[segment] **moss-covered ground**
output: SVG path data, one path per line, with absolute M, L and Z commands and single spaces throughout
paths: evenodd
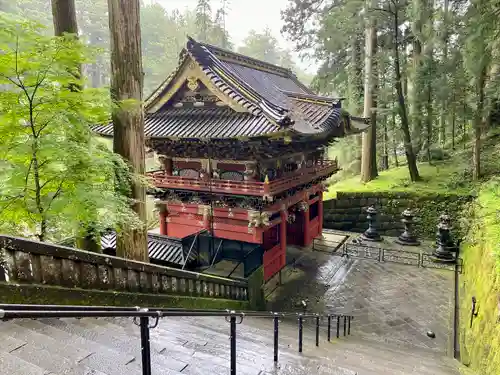
M 196 309 L 228 309 L 241 311 L 249 309 L 249 301 L 238 301 L 219 298 L 209 298 L 190 296 L 155 294 L 136 293 L 98 290 L 89 290 L 32 284 L 28 285 L 8 284 L 0 282 L 0 299 L 1 303 L 20 304 L 75 305 L 98 306 L 128 306 L 175 308 Z
M 462 256 L 464 260 L 464 272 L 460 280 L 460 344 L 462 361 L 479 374 L 486 375 L 500 375 L 500 178 L 495 178 L 483 185 L 473 208 L 469 211 L 470 225 L 467 240 L 462 249 Z M 479 311 L 477 317 L 473 319 L 471 328 L 470 324 L 472 303 L 472 296 L 476 297 Z
M 471 144 L 457 146 L 456 150 L 448 152 L 446 160 L 433 161 L 432 165 L 427 162 L 418 163 L 418 167 L 422 180 L 418 182 L 410 182 L 407 165 L 379 172 L 379 176 L 373 181 L 366 183 L 362 183 L 359 176 L 350 177 L 334 182 L 325 195 L 325 199 L 335 198 L 337 191 L 358 192 L 382 192 L 386 191 L 419 193 L 423 195 L 432 194 L 476 195 L 482 183 L 495 175 L 500 175 L 500 164 L 499 160 L 500 150 L 500 132 L 493 132 L 485 139 L 482 146 L 482 169 L 483 177 L 482 181 L 476 182 L 472 181 L 471 158 Z

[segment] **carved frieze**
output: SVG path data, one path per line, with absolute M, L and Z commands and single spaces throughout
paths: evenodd
M 249 211 L 248 216 L 248 227 L 258 227 L 269 226 L 270 224 L 270 213 L 267 212 Z
M 307 212 L 309 209 L 309 205 L 308 203 L 304 201 L 300 201 L 297 205 L 298 210 L 303 212 Z

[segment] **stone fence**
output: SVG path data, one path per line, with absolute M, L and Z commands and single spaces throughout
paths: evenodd
M 357 232 L 364 232 L 368 227 L 366 209 L 373 204 L 378 211 L 376 223 L 378 230 L 382 235 L 393 236 L 399 236 L 404 229 L 401 214 L 405 209 L 410 208 L 415 214 L 414 232 L 421 238 L 434 239 L 436 234 L 436 226 L 440 215 L 446 213 L 451 217 L 454 235 L 458 238 L 464 234 L 458 220 L 464 218 L 465 205 L 472 200 L 473 196 L 445 195 L 399 192 L 337 192 L 337 198 L 324 201 L 324 228 Z
M 68 289 L 137 293 L 215 298 L 242 301 L 248 301 L 248 284 L 244 281 L 232 280 L 213 276 L 114 257 L 75 249 L 67 247 L 6 236 L 0 236 L 0 281 L 4 284 L 38 285 L 62 287 Z

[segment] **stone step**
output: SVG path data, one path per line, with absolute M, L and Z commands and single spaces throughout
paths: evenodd
M 57 340 L 60 346 L 75 346 L 95 356 L 102 357 L 103 361 L 109 361 L 119 365 L 125 365 L 128 363 L 135 361 L 135 357 L 114 351 L 107 347 L 80 336 L 65 322 L 59 319 L 41 319 L 39 320 L 16 320 L 16 325 L 24 327 L 33 331 L 51 338 Z
M 0 340 L 0 352 L 10 352 L 23 346 L 26 345 L 26 341 L 16 339 L 10 336 L 2 336 Z M 0 331 L 2 327 L 2 325 L 1 324 L 0 327 Z
M 98 332 L 100 325 L 96 325 L 92 319 L 83 319 L 79 320 L 73 319 L 61 319 L 58 326 L 66 331 L 84 338 L 89 341 L 99 344 L 132 359 L 124 365 L 128 367 L 132 366 L 141 368 L 141 344 L 140 339 L 128 340 L 124 341 L 114 337 L 112 331 L 104 332 Z M 187 363 L 179 361 L 171 357 L 156 355 L 152 352 L 151 359 L 151 367 L 155 370 L 155 374 L 165 374 L 167 375 L 179 373 L 186 367 Z M 85 360 L 92 364 L 96 359 L 93 355 Z
M 295 320 L 285 320 L 280 323 L 279 363 L 273 363 L 273 319 L 261 319 L 246 317 L 242 324 L 237 325 L 237 373 L 243 375 L 299 375 L 303 374 L 364 375 L 379 375 L 383 374 L 400 375 L 456 375 L 453 364 L 445 360 L 437 353 L 430 350 L 415 350 L 365 340 L 354 336 L 333 338 L 332 343 L 326 342 L 326 329 L 322 327 L 319 347 L 315 346 L 314 326 L 308 325 L 304 327 L 303 354 L 298 353 L 298 329 Z M 22 365 L 31 366 L 40 370 L 12 373 L 12 375 L 30 374 L 39 375 L 133 375 L 142 373 L 141 366 L 140 331 L 130 319 L 59 319 L 17 320 L 13 322 L 0 323 L 0 360 L 7 363 L 5 368 L 18 359 Z M 230 367 L 229 323 L 222 318 L 163 318 L 157 328 L 151 330 L 151 344 L 152 374 L 157 375 L 175 375 L 228 374 Z M 4 375 L 3 368 L 0 368 L 0 375 Z
M 346 348 L 352 348 L 352 350 L 367 351 L 371 352 L 376 351 L 378 355 L 386 353 L 394 357 L 401 356 L 408 356 L 417 361 L 427 360 L 431 359 L 436 360 L 440 360 L 446 356 L 442 353 L 427 349 L 415 347 L 410 348 L 402 346 L 396 346 L 390 343 L 382 343 L 375 341 L 367 340 L 363 337 L 352 336 L 350 339 L 342 342 L 342 346 Z
M 101 344 L 118 352 L 128 354 L 139 360 L 141 359 L 141 341 L 139 336 L 134 336 L 134 339 L 127 335 L 117 326 L 113 326 L 105 321 L 105 325 L 99 323 L 99 319 L 83 319 L 81 320 L 72 320 L 67 324 L 72 324 L 77 331 L 80 326 L 82 331 L 78 331 L 81 336 L 89 340 Z M 187 362 L 182 361 L 170 356 L 166 346 L 162 345 L 156 345 L 154 342 L 150 344 L 152 351 L 151 358 L 153 367 L 160 367 L 180 372 L 187 366 Z M 157 354 L 161 352 L 165 353 L 162 356 Z
M 47 375 L 48 373 L 46 370 L 20 358 L 13 355 L 9 353 L 0 351 L 0 375 Z M 2 334 L 2 340 L 4 337 Z
M 79 330 L 69 322 L 58 319 L 41 319 L 39 320 L 17 320 L 16 323 L 20 328 L 30 328 L 35 335 L 42 333 L 50 340 L 55 339 L 58 344 L 57 346 L 52 346 L 50 352 L 59 353 L 60 348 L 66 348 L 75 346 L 84 349 L 90 354 L 78 362 L 84 366 L 109 375 L 116 375 L 137 373 L 141 374 L 141 366 L 140 359 L 126 353 L 120 353 L 107 346 L 98 343 L 81 336 L 78 334 Z M 156 374 L 173 375 L 178 375 L 180 372 L 156 366 L 152 364 Z
M 358 373 L 349 369 L 339 368 L 334 369 L 325 367 L 321 365 L 314 364 L 308 363 L 310 364 L 302 365 L 298 366 L 297 364 L 292 365 L 288 364 L 282 365 L 278 365 L 275 369 L 261 373 L 261 375 L 308 375 L 312 374 L 323 375 L 358 375 Z M 363 375 L 373 375 L 371 374 L 363 373 Z
M 32 330 L 23 325 L 15 324 L 18 322 L 29 323 L 29 320 L 20 320 L 15 323 L 11 322 L 2 323 L 1 330 L 3 336 L 9 336 L 17 340 L 21 340 L 34 349 L 46 350 L 50 352 L 53 351 L 61 356 L 70 360 L 76 363 L 92 354 L 92 351 L 71 345 L 67 345 L 61 346 L 59 341 L 50 336 L 39 333 Z
M 353 344 L 346 341 L 335 341 L 330 344 L 324 345 L 316 350 L 316 355 L 322 358 L 322 360 L 339 365 L 344 365 L 349 368 L 357 369 L 359 366 L 369 369 L 377 369 L 379 372 L 388 367 L 395 371 L 399 371 L 402 373 L 415 373 L 424 375 L 447 374 L 454 374 L 455 370 L 453 366 L 449 366 L 443 358 L 435 358 L 431 352 L 428 358 L 413 355 L 412 351 L 391 352 L 383 347 L 377 348 L 366 346 L 362 343 L 358 344 Z
M 59 352 L 57 346 L 49 350 L 41 348 L 37 345 L 32 345 L 29 343 L 11 352 L 10 354 L 34 365 L 44 369 L 51 373 L 61 375 L 69 374 L 74 375 L 107 375 L 104 373 L 88 367 L 83 363 L 84 359 L 80 362 L 68 359 L 62 356 L 55 354 Z

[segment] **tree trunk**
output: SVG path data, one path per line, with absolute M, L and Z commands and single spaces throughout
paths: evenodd
M 455 92 L 453 92 L 452 105 L 452 111 L 451 115 L 452 121 L 452 129 L 451 133 L 452 139 L 452 149 L 455 150 L 455 146 L 456 126 L 456 106 L 455 99 L 456 101 Z
M 481 176 L 480 151 L 481 147 L 481 138 L 484 114 L 483 114 L 485 98 L 485 88 L 487 69 L 485 65 L 482 70 L 478 79 L 477 88 L 477 100 L 476 111 L 474 117 L 474 132 L 473 155 L 473 180 L 478 180 Z
M 433 34 L 429 35 L 426 35 L 425 48 L 425 71 L 426 105 L 426 139 L 427 145 L 426 150 L 428 163 L 432 165 L 431 154 L 431 148 L 433 140 L 433 104 L 432 95 L 433 67 L 434 63 L 433 48 Z M 421 4 L 425 7 L 423 11 L 428 30 L 432 30 L 433 26 L 433 19 L 434 15 L 433 8 L 433 0 L 424 0 Z
M 74 0 L 52 0 L 52 11 L 55 36 L 61 36 L 65 34 L 72 34 L 78 39 L 78 29 L 75 2 Z M 95 252 L 101 252 L 100 239 L 97 233 L 90 227 L 86 228 L 86 234 L 76 239 L 80 249 Z M 82 87 L 72 83 L 68 88 L 73 91 L 80 91 Z M 82 75 L 82 68 L 80 65 L 75 76 L 78 80 Z
M 114 136 L 113 141 L 114 151 L 119 154 L 129 163 L 132 174 L 144 175 L 145 165 L 144 117 L 142 106 L 143 76 L 141 46 L 140 13 L 140 0 L 108 0 L 111 43 L 111 95 L 115 105 L 112 114 Z M 146 224 L 145 187 L 139 182 L 134 179 L 131 183 L 131 191 L 132 207 L 144 225 L 140 228 L 126 228 L 121 232 L 117 234 L 117 255 L 125 258 L 143 261 L 148 261 L 146 233 L 145 222 Z
M 466 101 L 464 98 L 463 103 L 463 107 L 462 105 L 463 112 L 462 131 L 462 140 L 464 151 L 466 148 L 466 121 L 467 123 L 466 115 L 467 111 L 466 110 L 467 108 Z
M 426 114 L 426 150 L 428 162 L 430 164 L 432 164 L 431 155 L 432 133 L 433 125 L 433 118 L 432 95 L 431 78 L 429 75 L 427 78 L 426 91 L 427 91 Z M 431 60 L 429 60 L 428 63 L 431 64 Z
M 403 93 L 402 87 L 399 54 L 399 24 L 398 11 L 397 7 L 394 11 L 394 22 L 393 26 L 394 40 L 393 46 L 396 86 L 399 108 L 399 112 L 401 119 L 401 125 L 403 134 L 403 138 L 405 150 L 411 181 L 415 182 L 420 180 L 420 178 L 417 166 L 416 159 L 412 145 L 406 108 L 405 99 Z
M 394 108 L 394 103 L 395 101 L 394 90 L 392 96 L 391 94 L 392 100 L 391 116 L 392 128 L 392 132 L 391 130 L 392 138 L 392 142 L 393 154 L 395 165 L 395 167 L 399 167 L 399 163 L 397 151 L 397 141 L 396 120 L 396 116 Z
M 441 102 L 440 116 L 439 129 L 439 143 L 442 148 L 445 145 L 446 139 L 446 119 L 448 99 L 445 95 Z M 443 62 L 446 64 L 448 61 L 448 26 L 449 0 L 445 0 L 444 3 L 443 26 L 444 29 L 443 34 Z M 449 74 L 445 73 L 445 77 L 447 78 Z
M 351 63 L 349 67 L 348 85 L 350 104 L 350 111 L 355 114 L 360 112 L 360 103 L 363 91 L 362 74 L 362 66 L 360 41 L 357 34 L 352 36 L 351 41 Z M 355 135 L 356 144 L 355 157 L 356 160 L 354 173 L 357 174 L 361 172 L 362 146 L 362 135 Z
M 61 36 L 65 34 L 72 34 L 78 39 L 78 29 L 75 4 L 75 0 L 51 0 L 53 20 L 54 30 L 55 36 Z M 74 75 L 78 80 L 82 75 L 82 67 L 80 65 Z M 75 91 L 81 90 L 80 86 L 76 84 L 70 84 L 70 90 Z
M 421 101 L 422 91 L 421 83 L 422 79 L 422 52 L 421 54 L 422 48 L 420 42 L 415 39 L 413 47 L 413 65 L 414 75 L 411 102 L 411 108 L 412 133 L 414 144 L 415 142 L 414 149 L 417 154 L 420 152 L 423 143 L 422 134 L 422 105 Z
M 377 82 L 376 63 L 375 61 L 377 49 L 377 37 L 375 20 L 370 16 L 366 30 L 365 59 L 365 75 L 364 98 L 364 117 L 369 117 L 371 126 L 362 136 L 361 182 L 367 182 L 372 180 L 378 176 L 377 165 L 376 142 L 376 124 L 377 120 L 376 109 L 376 98 Z
M 385 170 L 389 169 L 389 164 L 388 145 L 388 139 L 389 141 L 388 134 L 388 124 L 387 126 L 388 120 L 388 116 L 384 114 L 383 121 L 383 147 L 382 164 L 382 169 Z
M 406 28 L 404 32 L 403 39 L 405 41 L 402 47 L 402 66 L 406 67 L 406 68 L 402 73 L 402 79 L 403 93 L 405 97 L 408 97 L 408 66 L 409 55 L 407 52 L 407 46 L 409 43 L 405 40 L 407 40 L 410 33 L 410 29 Z
M 53 17 L 54 31 L 56 36 L 61 36 L 65 33 L 73 34 L 78 35 L 78 30 L 76 14 L 75 5 L 75 0 L 51 0 L 52 6 L 52 13 Z

